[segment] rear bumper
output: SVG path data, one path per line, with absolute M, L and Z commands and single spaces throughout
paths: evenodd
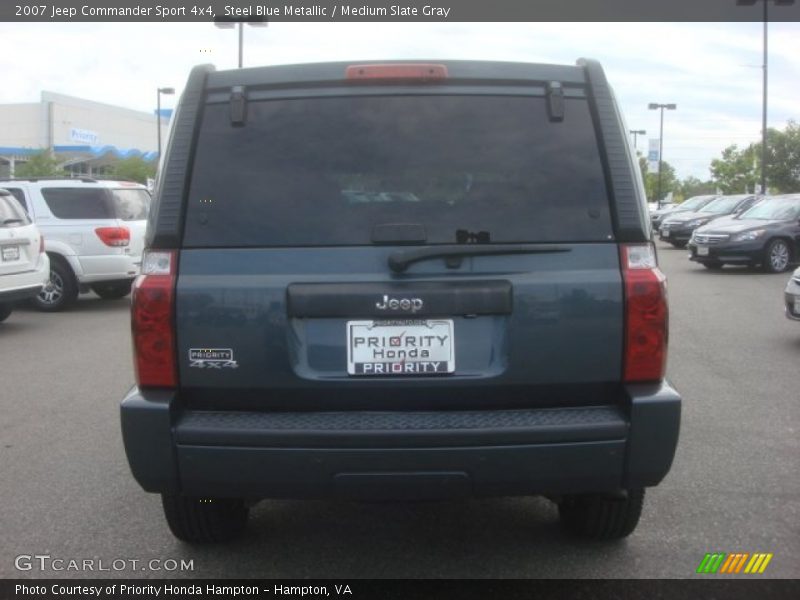
M 130 390 L 121 407 L 123 440 L 133 475 L 146 491 L 227 497 L 274 498 L 352 497 L 401 499 L 467 496 L 575 493 L 657 485 L 670 469 L 678 437 L 681 398 L 667 383 L 627 387 L 630 402 L 625 409 L 609 406 L 582 408 L 490 411 L 287 413 L 179 411 L 172 392 Z
M 76 271 L 80 283 L 87 284 L 109 281 L 124 280 L 129 280 L 134 278 L 139 274 L 141 262 L 141 255 L 135 256 L 123 253 L 115 254 L 88 256 L 77 256 L 80 266 L 80 270 Z
M 28 299 L 34 297 L 41 291 L 42 287 L 49 279 L 49 260 L 46 254 L 42 254 L 38 259 L 37 263 L 34 269 L 26 272 L 0 276 L 0 302 L 10 302 Z

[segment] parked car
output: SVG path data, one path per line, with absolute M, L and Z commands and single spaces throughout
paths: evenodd
M 703 206 L 698 210 L 674 214 L 664 219 L 659 230 L 659 238 L 675 247 L 681 248 L 685 247 L 689 240 L 693 231 L 698 227 L 720 218 L 737 214 L 746 210 L 756 203 L 760 198 L 754 195 L 731 195 L 718 197 Z
M 15 302 L 32 298 L 38 294 L 48 279 L 49 269 L 49 261 L 44 249 L 44 241 L 39 231 L 17 200 L 6 189 L 0 189 L 0 322 L 6 320 L 12 312 Z
M 718 195 L 703 195 L 692 197 L 679 204 L 671 205 L 663 208 L 650 211 L 651 220 L 654 232 L 658 232 L 662 221 L 667 217 L 683 212 L 692 212 L 697 211 L 715 199 L 719 197 Z
M 215 72 L 212 67 L 195 67 L 180 100 L 157 185 L 142 268 L 132 297 L 132 325 L 137 383 L 121 402 L 122 433 L 132 473 L 146 491 L 160 493 L 168 525 L 179 539 L 202 543 L 237 536 L 244 528 L 253 499 L 334 497 L 392 499 L 542 494 L 556 501 L 566 529 L 599 540 L 630 535 L 639 520 L 646 487 L 658 484 L 670 468 L 678 437 L 681 397 L 664 379 L 667 344 L 666 280 L 657 265 L 636 158 L 628 151 L 627 132 L 600 64 L 584 59 L 575 66 L 459 61 L 441 63 L 313 64 Z
M 732 219 L 716 221 L 695 230 L 689 243 L 690 259 L 712 269 L 722 268 L 723 264 L 738 264 L 761 265 L 768 272 L 781 272 L 786 270 L 792 262 L 797 262 L 800 257 L 800 194 L 769 197 Z
M 75 301 L 79 293 L 93 291 L 102 298 L 111 299 L 122 298 L 130 292 L 131 283 L 139 271 L 147 218 L 150 204 L 150 196 L 145 187 L 136 183 L 113 181 L 100 181 L 89 178 L 73 179 L 42 178 L 43 179 L 6 180 L 0 184 L 10 191 L 25 208 L 45 237 L 45 246 L 50 262 L 50 277 L 43 289 L 34 299 L 35 306 L 44 311 L 58 311 L 66 308 Z
M 800 321 L 800 266 L 794 272 L 787 285 L 785 291 L 786 314 L 787 318 Z

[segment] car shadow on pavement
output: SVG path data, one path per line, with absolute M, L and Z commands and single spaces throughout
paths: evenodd
M 595 543 L 577 539 L 561 530 L 555 505 L 542 498 L 505 498 L 396 503 L 331 502 L 315 501 L 264 501 L 254 507 L 246 534 L 242 539 L 223 545 L 229 559 L 222 564 L 218 561 L 219 547 L 192 547 L 191 554 L 204 569 L 202 577 L 335 577 L 402 578 L 481 577 L 564 577 L 576 561 L 582 563 L 582 573 L 599 573 L 610 563 L 621 560 L 632 551 L 625 542 Z

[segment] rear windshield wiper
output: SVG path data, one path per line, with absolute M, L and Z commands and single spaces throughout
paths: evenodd
M 5 219 L 2 224 L 7 225 L 13 223 L 24 223 L 23 219 L 16 218 L 13 218 L 9 219 Z
M 391 270 L 398 273 L 405 271 L 412 264 L 428 259 L 470 256 L 554 253 L 570 252 L 571 248 L 565 246 L 551 245 L 507 244 L 486 245 L 476 244 L 468 244 L 466 245 L 441 245 L 393 252 L 388 259 L 388 264 Z

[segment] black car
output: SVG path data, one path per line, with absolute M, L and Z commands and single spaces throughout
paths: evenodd
M 148 228 L 146 251 L 131 301 L 137 382 L 121 403 L 122 430 L 131 471 L 146 491 L 160 493 L 168 524 L 177 538 L 195 542 L 225 539 L 242 533 L 251 503 L 263 498 L 425 499 L 470 496 L 544 495 L 556 501 L 566 530 L 598 540 L 630 535 L 640 518 L 645 488 L 657 485 L 669 471 L 678 438 L 681 398 L 665 379 L 668 322 L 665 277 L 659 270 L 638 165 L 612 92 L 598 62 L 583 59 L 573 66 L 473 62 L 285 65 L 218 72 L 207 66 L 193 69 L 173 121 Z
M 670 217 L 679 213 L 698 211 L 715 199 L 720 195 L 701 195 L 689 198 L 679 204 L 669 206 L 655 210 L 650 211 L 651 220 L 654 231 L 658 232 L 660 228 L 661 223 Z
M 737 264 L 760 265 L 768 272 L 783 272 L 800 257 L 800 193 L 767 198 L 734 218 L 718 221 L 696 229 L 689 243 L 691 260 L 698 262 L 711 269 L 721 268 L 725 264 Z
M 659 239 L 679 248 L 685 247 L 695 229 L 719 218 L 740 213 L 748 209 L 760 199 L 756 195 L 729 195 L 716 198 L 698 210 L 691 212 L 685 212 L 672 215 L 664 219 L 659 230 Z

